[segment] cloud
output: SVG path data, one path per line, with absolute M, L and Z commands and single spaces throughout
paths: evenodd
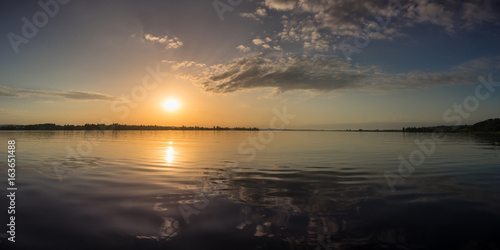
M 306 33 L 310 30 L 302 30 L 303 28 L 310 29 L 313 27 L 317 30 L 322 29 L 327 29 L 330 35 L 339 36 L 359 36 L 360 30 L 364 30 L 371 21 L 376 21 L 374 15 L 382 17 L 383 20 L 394 17 L 398 14 L 397 8 L 387 3 L 391 1 L 361 1 L 341 0 L 333 1 L 311 0 L 300 0 L 297 6 L 297 11 L 307 15 L 306 22 L 296 19 L 289 20 L 289 22 L 295 22 L 288 25 L 288 29 L 296 27 L 295 31 L 300 37 L 304 31 Z
M 239 45 L 238 47 L 237 45 L 237 49 L 240 51 L 245 53 L 250 51 L 250 48 L 243 45 Z
M 240 13 L 239 15 L 243 17 L 253 19 L 257 21 L 263 22 L 262 19 L 262 18 L 267 16 L 267 12 L 265 8 L 259 8 L 261 7 L 257 8 L 255 12 L 253 13 Z
M 37 97 L 60 98 L 67 100 L 74 101 L 89 101 L 120 102 L 125 101 L 121 98 L 112 96 L 104 94 L 94 92 L 74 91 L 68 90 L 64 91 L 42 90 L 25 89 L 5 87 L 6 86 L 0 86 L 0 97 L 20 98 L 33 96 Z
M 297 2 L 296 0 L 265 0 L 264 2 L 266 6 L 272 9 L 285 11 L 286 10 L 293 10 Z
M 409 2 L 405 5 L 406 13 L 406 17 L 417 23 L 421 23 L 428 22 L 445 28 L 449 33 L 453 33 L 457 30 L 464 29 L 471 30 L 484 23 L 494 23 L 498 25 L 499 17 L 498 4 L 494 5 L 493 1 L 483 0 L 456 1 L 434 2 L 426 0 L 414 0 Z
M 200 67 L 205 67 L 206 65 L 207 64 L 198 63 L 194 61 L 182 61 L 182 62 L 166 60 L 162 60 L 163 63 L 174 64 L 170 66 L 172 69 L 176 70 L 183 67 L 193 67 L 191 66 Z
M 490 1 L 485 1 L 483 2 L 479 1 L 479 3 L 467 2 L 462 4 L 462 12 L 460 18 L 463 22 L 462 26 L 466 29 L 471 30 L 477 26 L 483 23 L 495 23 L 498 25 L 498 21 L 499 13 L 496 13 Z
M 279 51 L 283 50 L 282 49 L 280 45 L 272 46 L 267 43 L 272 42 L 274 41 L 271 38 L 267 37 L 264 39 L 257 38 L 252 40 L 253 44 L 254 44 L 261 47 L 265 49 L 271 49 Z M 240 46 L 242 46 L 241 44 Z
M 388 40 L 404 36 L 409 27 L 422 24 L 440 26 L 450 34 L 462 29 L 473 29 L 481 24 L 498 22 L 498 7 L 488 0 L 476 0 L 460 1 L 456 0 L 434 1 L 425 0 L 395 1 L 380 0 L 366 1 L 342 0 L 261 0 L 257 8 L 252 12 L 239 14 L 243 17 L 276 22 L 265 27 L 272 28 L 257 35 L 247 44 L 242 44 L 235 47 L 245 55 L 223 64 L 197 68 L 182 77 L 195 81 L 204 91 L 215 93 L 227 93 L 260 88 L 272 88 L 278 93 L 296 90 L 303 90 L 321 92 L 344 89 L 351 89 L 369 91 L 390 91 L 404 89 L 417 89 L 448 85 L 477 83 L 477 76 L 487 70 L 498 69 L 498 57 L 492 63 L 482 59 L 457 66 L 441 72 L 422 72 L 388 73 L 375 66 L 362 66 L 350 63 L 342 57 L 339 45 L 346 42 L 352 43 L 354 38 L 378 40 Z M 250 46 L 255 53 L 249 54 Z
M 335 43 L 334 38 L 329 34 L 325 32 L 321 32 L 316 23 L 310 18 L 300 21 L 296 20 L 282 19 L 283 29 L 281 32 L 277 34 L 277 39 L 288 42 L 303 42 L 303 48 L 307 50 L 313 50 L 321 52 L 327 52 L 331 46 Z
M 453 32 L 455 24 L 453 16 L 454 15 L 453 10 L 447 9 L 445 5 L 425 0 L 415 0 L 415 1 L 407 5 L 407 14 L 406 16 L 416 22 L 420 23 L 429 22 L 436 25 L 443 26 L 448 32 Z
M 329 47 L 329 46 L 328 42 L 324 40 L 319 40 L 321 41 L 318 41 L 313 44 L 309 42 L 305 42 L 304 44 L 304 48 L 307 49 L 313 49 L 317 51 L 325 52 L 328 51 Z
M 266 17 L 267 16 L 267 12 L 265 8 L 257 8 L 256 12 L 255 10 L 255 15 L 262 17 Z
M 242 17 L 253 19 L 257 21 L 261 21 L 261 22 L 263 21 L 254 14 L 252 13 L 240 13 L 239 15 Z
M 260 39 L 253 39 L 252 42 L 256 45 L 261 45 L 265 43 L 264 40 Z
M 179 40 L 179 38 L 178 37 L 168 38 L 168 36 L 160 37 L 156 37 L 150 34 L 145 34 L 144 38 L 148 41 L 150 41 L 154 43 L 157 43 L 164 44 L 166 49 L 176 49 L 182 46 L 183 46 L 183 42 Z
M 230 93 L 245 90 L 263 88 L 273 88 L 275 93 L 297 90 L 305 90 L 317 92 L 326 92 L 343 89 L 354 90 L 360 90 L 372 92 L 383 92 L 407 89 L 422 89 L 448 85 L 477 83 L 477 77 L 482 74 L 487 74 L 494 70 L 500 70 L 500 58 L 475 60 L 452 68 L 448 71 L 440 72 L 429 72 L 387 73 L 376 67 L 365 67 L 351 64 L 340 58 L 332 58 L 317 55 L 315 56 L 288 57 L 274 56 L 261 56 L 241 57 L 227 64 L 220 64 L 204 68 L 198 75 L 191 75 L 187 78 L 193 80 L 206 92 L 219 93 Z
M 203 76 L 198 78 L 198 82 L 202 89 L 208 92 L 221 93 L 228 93 L 246 89 L 264 88 L 267 87 L 274 88 L 279 92 L 283 92 L 291 90 L 311 90 L 326 91 L 336 89 L 343 88 L 351 84 L 357 84 L 364 76 L 355 69 L 349 69 L 349 64 L 342 60 L 330 60 L 322 57 L 302 58 L 289 57 L 285 58 L 278 57 L 272 58 L 266 58 L 258 56 L 240 58 L 226 65 L 216 65 L 208 68 L 203 72 Z
M 281 17 L 282 27 L 277 36 L 283 42 L 301 42 L 304 49 L 325 52 L 331 47 L 337 44 L 343 43 L 354 38 L 381 40 L 391 40 L 397 37 L 405 36 L 405 28 L 421 24 L 430 24 L 442 27 L 450 34 L 463 29 L 472 30 L 482 24 L 491 23 L 499 25 L 499 4 L 486 0 L 475 0 L 461 1 L 457 0 L 435 1 L 424 0 L 396 1 L 379 0 L 369 1 L 337 0 L 262 0 L 263 5 L 270 10 L 279 10 L 287 13 Z M 313 35 L 317 36 L 316 40 Z

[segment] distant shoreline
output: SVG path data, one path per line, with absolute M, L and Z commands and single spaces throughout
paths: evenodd
M 304 129 L 253 129 L 255 128 L 249 129 L 223 128 L 219 129 L 207 128 L 200 129 L 180 128 L 160 128 L 156 129 L 101 129 L 101 131 L 271 131 L 294 132 L 341 132 L 364 133 L 404 133 L 411 134 L 426 133 L 432 133 L 437 131 L 414 131 L 392 130 L 326 130 Z M 0 131 L 91 131 L 96 129 L 5 129 L 0 126 Z M 452 131 L 438 131 L 439 133 L 454 134 L 462 134 L 485 135 L 496 135 L 500 136 L 500 132 L 474 132 Z
M 169 126 L 147 125 L 141 125 L 111 124 L 112 125 L 100 124 L 70 125 L 57 125 L 53 123 L 22 125 L 0 125 L 0 130 L 27 130 L 53 131 L 57 130 L 61 131 L 84 130 L 104 130 L 102 131 L 113 130 L 152 130 L 163 131 L 168 130 L 191 131 L 272 131 L 314 131 L 337 132 L 392 132 L 415 133 L 430 133 L 434 132 L 447 133 L 489 134 L 500 135 L 500 118 L 486 120 L 470 125 L 463 125 L 449 126 L 445 125 L 425 127 L 404 127 L 401 129 L 274 129 L 268 128 L 260 129 L 256 127 L 226 127 L 214 126 L 210 127 L 192 126 Z
M 109 125 L 101 124 L 70 125 L 58 125 L 50 123 L 43 124 L 21 125 L 6 125 L 0 126 L 0 130 L 18 130 L 27 131 L 31 130 L 52 131 L 71 131 L 100 130 L 106 131 L 121 130 L 206 130 L 211 131 L 227 130 L 250 131 L 258 131 L 259 129 L 255 127 L 232 127 L 234 128 L 215 126 L 211 127 L 189 126 L 168 126 L 146 125 L 135 125 L 113 124 Z
M 496 118 L 494 119 L 490 119 L 479 122 L 472 125 L 465 125 L 445 126 L 445 125 L 429 127 L 411 127 L 403 128 L 402 132 L 411 132 L 409 133 L 418 132 L 424 132 L 422 133 L 431 132 L 458 133 L 483 134 L 500 134 L 500 118 Z

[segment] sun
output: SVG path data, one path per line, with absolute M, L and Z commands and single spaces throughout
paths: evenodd
M 176 110 L 180 107 L 180 103 L 175 99 L 168 99 L 164 101 L 162 106 L 167 110 L 171 111 L 175 111 Z

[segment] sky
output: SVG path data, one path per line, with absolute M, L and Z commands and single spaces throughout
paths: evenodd
M 109 123 L 178 126 L 269 127 L 272 120 L 285 114 L 292 118 L 286 124 L 286 128 L 335 129 L 397 129 L 410 126 L 469 124 L 500 116 L 500 17 L 500 1 L 463 1 L 392 0 L 370 1 L 332 0 L 235 0 L 131 1 L 40 0 L 36 1 L 1 1 L 0 6 L 0 106 L 0 124 L 27 124 L 50 123 L 62 124 Z M 179 103 L 179 109 L 169 110 L 162 105 L 171 98 Z

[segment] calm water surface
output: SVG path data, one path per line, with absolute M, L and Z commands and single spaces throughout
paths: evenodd
M 273 132 L 268 144 L 250 144 L 248 139 L 259 135 L 255 131 L 106 131 L 103 135 L 81 131 L 2 131 L 0 135 L 4 150 L 0 150 L 1 192 L 0 236 L 5 237 L 7 218 L 7 140 L 15 139 L 17 148 L 16 243 L 11 244 L 1 237 L 0 249 L 103 249 L 415 249 L 500 249 L 500 148 L 498 141 L 466 135 L 448 135 L 445 141 L 436 145 L 434 153 L 424 156 L 423 164 L 414 166 L 414 172 L 394 185 L 395 191 L 391 191 L 384 175 L 388 170 L 398 175 L 399 155 L 407 159 L 418 147 L 414 141 L 430 139 L 430 134 L 416 134 L 361 132 Z M 68 156 L 68 147 L 82 154 L 79 158 Z M 252 161 L 250 153 L 254 148 L 256 153 Z

